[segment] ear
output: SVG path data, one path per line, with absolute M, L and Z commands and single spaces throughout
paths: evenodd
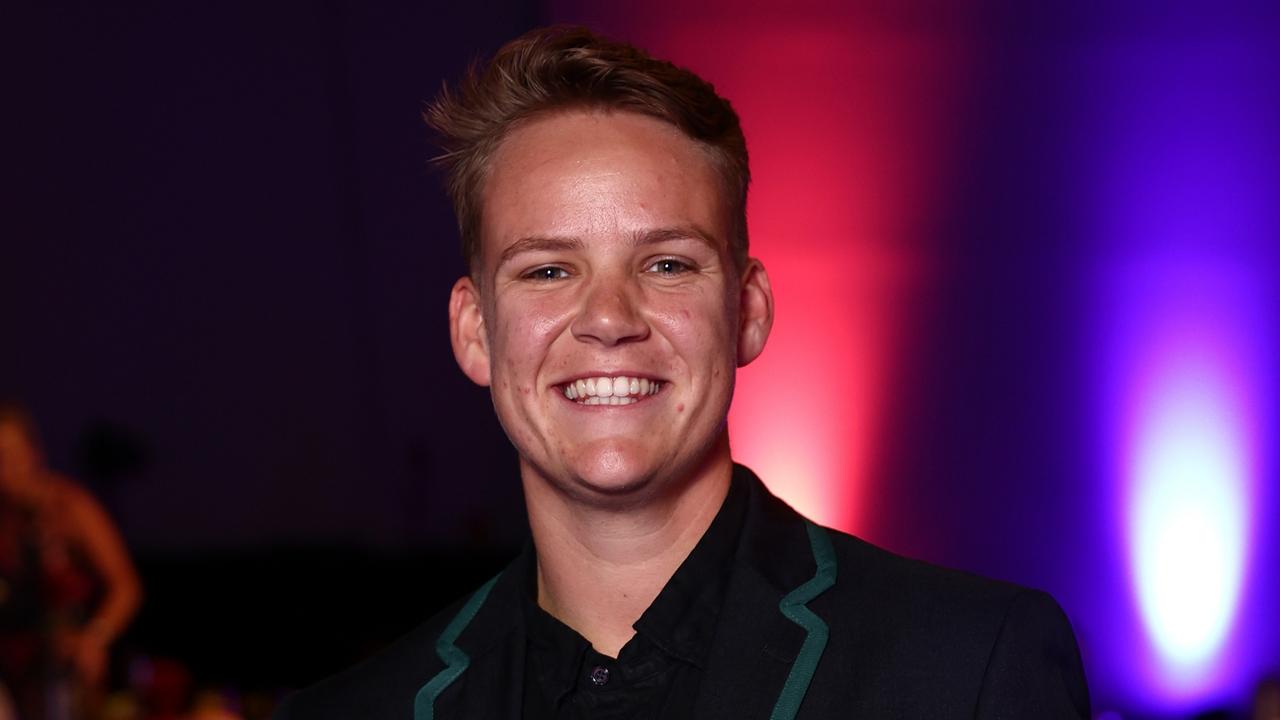
M 481 305 L 479 292 L 469 276 L 464 276 L 457 281 L 452 288 L 449 305 L 449 318 L 451 341 L 456 361 L 466 376 L 480 386 L 488 386 L 490 382 L 490 363 L 487 334 Z
M 774 301 L 769 278 L 762 263 L 754 258 L 748 258 L 747 265 L 742 274 L 739 297 L 739 330 L 737 354 L 738 367 L 745 366 L 757 358 L 763 350 L 771 330 L 774 314 Z

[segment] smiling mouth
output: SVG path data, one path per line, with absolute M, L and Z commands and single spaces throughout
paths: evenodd
M 646 378 L 626 376 L 616 377 L 594 377 L 580 379 L 566 383 L 562 387 L 562 392 L 566 398 L 580 405 L 626 405 L 635 403 L 660 391 L 662 382 Z

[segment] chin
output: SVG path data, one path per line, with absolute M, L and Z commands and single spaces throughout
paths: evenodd
M 633 450 L 614 443 L 609 443 L 604 447 L 593 447 L 574 460 L 569 469 L 570 480 L 578 489 L 592 496 L 619 499 L 635 497 L 651 487 L 653 479 L 658 473 L 654 463 Z

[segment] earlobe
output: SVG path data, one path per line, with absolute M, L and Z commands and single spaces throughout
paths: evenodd
M 487 334 L 478 290 L 468 275 L 457 280 L 452 289 L 449 304 L 449 321 L 452 346 L 457 363 L 466 376 L 480 386 L 488 386 L 490 382 L 490 367 Z
M 764 267 L 760 261 L 754 258 L 749 258 L 741 277 L 739 301 L 739 330 L 737 363 L 739 367 L 745 366 L 757 358 L 764 348 L 772 327 L 774 312 L 774 301 L 769 279 Z

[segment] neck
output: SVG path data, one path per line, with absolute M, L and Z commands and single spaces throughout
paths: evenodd
M 668 486 L 647 490 L 644 500 L 628 504 L 622 509 L 586 505 L 569 497 L 525 465 L 522 472 L 531 528 L 538 559 L 538 603 L 542 608 L 584 636 L 599 653 L 614 657 L 634 634 L 633 625 L 646 610 L 704 534 L 723 504 L 733 474 L 726 433 L 716 444 L 709 457 L 689 476 L 668 481 Z

